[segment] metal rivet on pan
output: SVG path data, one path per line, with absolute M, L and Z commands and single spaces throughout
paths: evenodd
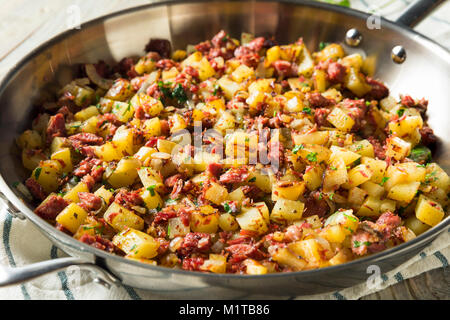
M 353 28 L 347 31 L 345 40 L 348 45 L 351 46 L 355 47 L 359 45 L 362 40 L 362 35 L 357 29 Z
M 400 64 L 404 62 L 407 56 L 406 51 L 402 46 L 398 45 L 393 48 L 391 52 L 391 57 L 394 62 L 398 64 Z

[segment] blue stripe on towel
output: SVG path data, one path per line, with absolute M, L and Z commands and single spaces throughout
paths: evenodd
M 402 282 L 404 279 L 401 273 L 399 272 L 395 274 L 394 277 L 397 282 Z
M 337 300 L 346 300 L 346 299 L 343 295 L 338 292 L 334 292 L 333 295 Z
M 444 268 L 448 267 L 448 261 L 446 257 L 439 251 L 438 251 L 434 253 L 434 255 L 442 264 Z
M 10 235 L 12 224 L 12 219 L 13 219 L 11 215 L 7 213 L 5 213 L 5 219 L 3 229 L 3 242 L 6 254 L 8 258 L 9 262 L 9 263 L 12 267 L 16 267 L 16 265 L 10 246 Z M 30 300 L 31 298 L 24 285 L 22 284 L 21 283 L 20 287 L 25 300 Z
M 71 291 L 68 286 L 68 280 L 67 275 L 64 271 L 60 271 L 59 273 L 58 271 L 58 278 L 59 276 L 61 282 L 62 288 L 67 299 L 68 300 L 74 300 L 74 297 Z M 52 259 L 56 259 L 57 257 L 57 247 L 53 245 L 52 246 L 50 255 Z
M 142 300 L 141 298 L 132 287 L 126 285 L 122 285 L 130 297 L 134 300 Z

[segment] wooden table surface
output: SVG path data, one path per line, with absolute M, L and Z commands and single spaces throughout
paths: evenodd
M 120 1 L 98 0 L 92 2 L 77 0 L 39 1 L 20 0 L 13 1 L 2 1 L 0 5 L 0 37 L 2 45 L 0 49 L 0 78 L 22 57 L 42 42 L 67 29 L 73 22 L 74 13 L 79 9 L 81 22 L 90 20 L 101 15 L 142 4 L 147 4 L 151 1 L 137 0 Z M 440 269 L 430 271 L 387 288 L 381 291 L 361 298 L 366 300 L 383 299 L 450 299 L 450 268 Z

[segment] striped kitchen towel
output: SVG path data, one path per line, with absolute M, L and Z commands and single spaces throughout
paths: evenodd
M 203 286 L 193 289 L 185 289 L 181 287 L 173 291 L 144 291 L 125 286 L 113 287 L 109 289 L 93 282 L 92 274 L 87 271 L 81 271 L 75 267 L 60 272 L 44 276 L 23 284 L 0 289 L 0 299 L 81 299 L 85 300 L 104 299 L 174 299 L 179 298 L 202 299 L 208 298 L 229 299 L 253 299 L 280 298 L 267 296 L 251 296 L 233 291 L 225 291 Z M 14 219 L 2 208 L 0 214 L 0 232 L 2 239 L 0 246 L 0 264 L 15 267 L 64 256 L 66 255 L 58 249 L 28 221 Z M 441 235 L 429 246 L 419 254 L 392 271 L 381 275 L 381 280 L 377 287 L 367 283 L 339 291 L 319 295 L 300 297 L 282 297 L 293 299 L 356 299 L 435 268 L 447 267 L 450 256 L 450 234 L 447 230 Z M 450 3 L 448 2 L 429 18 L 418 26 L 417 30 L 450 49 Z M 412 0 L 351 0 L 351 4 L 354 8 L 382 15 L 393 21 Z M 340 2 L 344 4 L 348 1 L 327 1 L 325 2 Z
M 293 297 L 278 297 L 249 295 L 231 290 L 227 291 L 209 287 L 203 285 L 193 289 L 181 287 L 177 290 L 146 291 L 124 286 L 112 287 L 108 289 L 99 284 L 93 282 L 93 274 L 86 270 L 81 271 L 77 268 L 70 268 L 66 270 L 44 276 L 23 284 L 0 289 L 0 299 L 86 299 L 90 300 L 97 299 L 185 299 L 188 292 L 190 299 L 218 298 L 223 299 L 349 299 L 355 299 L 383 289 L 391 285 L 433 269 L 447 266 L 450 258 L 450 230 L 444 232 L 429 246 L 413 258 L 386 274 L 382 274 L 378 286 L 374 286 L 372 282 L 362 284 L 336 292 L 311 296 Z M 14 219 L 2 209 L 0 213 L 2 241 L 0 247 L 0 261 L 1 265 L 17 266 L 26 265 L 31 263 L 65 256 L 65 254 L 51 244 L 49 240 L 35 228 L 31 222 Z

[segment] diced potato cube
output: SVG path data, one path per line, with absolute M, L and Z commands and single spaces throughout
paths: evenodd
M 209 164 L 214 163 L 220 163 L 222 157 L 218 154 L 210 153 L 203 151 L 199 151 L 201 152 L 196 152 L 194 158 L 193 157 L 194 170 L 197 172 L 204 172 L 207 168 Z
M 240 85 L 237 83 L 224 76 L 217 81 L 218 84 L 224 93 L 226 98 L 229 100 L 231 100 L 235 94 L 240 89 Z
M 364 201 L 364 200 L 368 193 L 365 190 L 358 187 L 354 187 L 349 190 L 347 201 L 348 199 L 349 203 L 356 205 L 361 205 Z
M 421 221 L 414 215 L 409 217 L 405 220 L 405 226 L 413 231 L 416 236 L 417 236 L 423 233 L 431 228 L 431 226 Z
M 280 51 L 280 46 L 274 46 L 270 48 L 269 48 L 266 53 L 266 61 L 268 65 L 270 65 L 274 62 L 280 59 L 281 49 Z
M 348 72 L 346 75 L 344 82 L 346 87 L 356 95 L 359 97 L 363 96 L 371 90 L 371 86 L 367 84 L 364 77 L 359 71 L 354 68 L 348 68 Z
M 175 50 L 172 55 L 172 59 L 176 61 L 181 61 L 186 58 L 187 54 L 186 50 Z
M 185 129 L 187 126 L 187 124 L 184 118 L 179 114 L 173 114 L 173 115 L 169 117 L 169 122 L 170 132 L 173 133 Z
M 316 239 L 305 239 L 307 240 L 297 241 L 289 244 L 288 249 L 308 261 L 308 265 L 312 267 L 318 267 L 324 262 L 321 253 L 323 249 Z
M 112 107 L 115 101 L 114 100 L 102 97 L 103 98 L 100 98 L 99 102 L 97 105 L 99 110 L 101 114 L 110 113 L 112 109 Z
M 200 266 L 200 270 L 213 272 L 214 273 L 226 273 L 226 268 L 227 264 L 226 257 L 222 255 L 218 254 L 209 254 L 209 259 L 205 260 L 202 266 Z
M 31 175 L 31 177 L 37 181 L 48 194 L 58 189 L 59 185 L 59 178 L 62 172 L 62 167 L 58 160 L 46 160 L 41 162 L 40 162 L 39 166 L 34 169 Z
M 132 107 L 133 113 L 137 108 L 141 107 L 144 109 L 145 113 L 151 116 L 151 117 L 155 117 L 159 115 L 164 108 L 164 107 L 161 101 L 150 96 L 144 93 L 139 93 L 135 95 L 134 95 L 132 99 L 130 101 Z
M 158 255 L 157 249 L 159 248 L 159 242 L 149 235 L 143 232 L 131 228 L 127 228 L 118 234 L 115 235 L 112 241 L 114 245 L 115 245 L 127 254 L 127 257 L 149 259 L 154 257 Z
M 437 164 L 435 163 L 430 163 L 426 168 L 426 175 L 423 180 L 420 180 L 432 186 L 434 186 L 440 188 L 448 192 L 449 191 L 450 183 L 450 179 L 446 172 Z
M 145 188 L 156 186 L 155 189 L 156 191 L 160 192 L 164 190 L 164 185 L 161 177 L 156 171 L 151 168 L 147 167 L 142 167 L 138 170 L 138 174 L 141 181 Z
M 342 243 L 345 239 L 347 235 L 345 232 L 344 228 L 339 225 L 331 225 L 327 227 L 326 227 L 322 232 L 324 238 L 328 241 L 334 243 Z
M 382 109 L 388 112 L 392 109 L 397 106 L 397 98 L 396 100 L 393 96 L 389 96 L 381 100 L 380 101 L 380 105 Z
M 110 143 L 109 141 L 104 144 L 95 148 L 95 153 L 98 158 L 104 161 L 108 162 L 116 160 L 120 160 L 123 156 L 121 152 L 120 153 L 118 149 L 111 141 Z
M 209 112 L 210 114 L 217 115 L 221 114 L 222 112 L 226 110 L 225 102 L 223 98 L 219 99 L 218 98 L 207 102 L 201 109 L 203 111 Z
M 134 183 L 134 182 L 138 176 L 137 170 L 141 165 L 138 159 L 132 158 L 123 158 L 118 162 L 117 166 L 108 179 L 108 182 L 115 188 L 125 187 L 129 186 Z
M 350 150 L 363 156 L 374 158 L 374 149 L 372 144 L 367 140 L 360 140 L 348 147 Z
M 342 131 L 346 132 L 350 132 L 355 123 L 355 122 L 345 111 L 340 108 L 335 107 L 332 111 L 327 117 L 327 120 L 337 128 Z
M 45 160 L 47 159 L 45 155 L 41 152 L 34 150 L 27 149 L 23 149 L 22 152 L 22 162 L 25 168 L 29 170 L 33 170 L 37 167 L 39 166 L 40 162 Z
M 314 84 L 314 88 L 319 92 L 323 92 L 326 90 L 327 86 L 327 75 L 325 71 L 320 69 L 316 69 L 313 74 Z
M 353 187 L 357 186 L 369 180 L 372 175 L 372 172 L 367 165 L 363 164 L 360 164 L 353 168 L 348 172 L 348 179 L 349 179 L 348 183 L 344 184 L 343 187 L 349 189 Z
M 210 201 L 217 205 L 219 205 L 223 203 L 228 197 L 228 192 L 226 188 L 218 184 L 219 183 L 212 182 L 210 187 L 206 190 L 205 194 L 205 198 Z
M 206 57 L 203 57 L 201 52 L 197 51 L 188 56 L 184 61 L 183 61 L 181 65 L 184 69 L 185 66 L 190 66 L 198 70 L 199 74 L 200 81 L 204 81 L 211 77 L 215 75 L 215 71 L 210 64 Z
M 134 113 L 134 109 L 130 102 L 128 103 L 116 101 L 113 105 L 112 110 L 111 112 L 116 116 L 118 120 L 124 123 L 125 123 L 133 117 Z
M 96 106 L 90 106 L 74 114 L 74 119 L 77 121 L 84 121 L 99 114 L 99 112 Z
M 300 201 L 296 201 L 284 199 L 279 199 L 275 204 L 270 215 L 270 219 L 279 222 L 288 222 L 301 219 L 303 212 L 304 208 L 304 204 Z
M 245 80 L 250 79 L 254 77 L 254 70 L 244 64 L 239 65 L 236 69 L 235 69 L 231 75 L 232 79 L 237 82 L 240 83 L 244 81 Z
M 342 250 L 340 250 L 334 257 L 329 260 L 330 265 L 334 266 L 348 262 L 350 259 L 351 254 L 349 253 L 345 253 L 348 251 L 344 249 Z
M 154 148 L 144 146 L 140 148 L 137 153 L 134 154 L 133 157 L 138 160 L 142 166 L 148 166 L 148 163 L 149 165 L 151 159 L 151 155 L 156 152 L 158 151 Z
M 345 66 L 350 68 L 351 67 L 357 69 L 355 70 L 360 70 L 363 64 L 363 60 L 362 56 L 358 53 L 354 53 L 354 54 L 349 55 L 342 58 L 341 60 L 341 64 Z
M 307 77 L 311 75 L 314 69 L 314 63 L 310 53 L 306 47 L 307 46 L 303 46 L 303 49 L 301 53 L 301 57 L 302 57 L 300 62 L 298 65 L 298 75 L 303 75 Z
M 50 146 L 50 153 L 52 154 L 61 149 L 67 147 L 69 147 L 69 144 L 66 138 L 62 137 L 54 137 Z
M 303 159 L 309 163 L 320 163 L 323 161 L 328 161 L 331 153 L 329 149 L 323 146 L 312 144 L 303 144 L 303 148 L 300 148 L 295 155 L 296 155 Z
M 339 186 L 348 182 L 349 180 L 347 172 L 346 166 L 342 158 L 337 158 L 329 165 L 325 173 L 323 183 L 323 188 L 325 192 L 336 190 Z
M 144 74 L 145 73 L 149 73 L 153 71 L 156 64 L 157 63 L 153 60 L 147 57 L 143 57 L 135 64 L 134 68 L 136 72 L 140 75 Z
M 105 95 L 105 98 L 117 101 L 124 101 L 131 97 L 134 93 L 133 88 L 131 85 L 130 81 L 122 78 L 118 78 L 120 79 L 115 80 L 113 84 L 110 88 Z
M 104 214 L 104 218 L 107 223 L 112 226 L 115 230 L 120 231 L 130 228 L 138 230 L 142 230 L 144 227 L 144 220 L 136 214 L 120 205 L 115 202 L 113 202 L 108 208 Z
M 393 136 L 387 139 L 387 144 L 386 157 L 391 157 L 395 159 L 396 160 L 401 160 L 408 156 L 410 154 L 411 150 L 411 143 L 405 141 L 398 137 Z
M 228 130 L 236 128 L 235 127 L 235 118 L 230 112 L 224 111 L 220 113 L 222 114 L 221 115 L 214 126 L 214 130 L 215 129 L 224 133 Z
M 106 189 L 105 186 L 103 186 L 96 190 L 94 194 L 99 197 L 103 199 L 106 204 L 109 204 L 113 196 L 113 193 L 109 190 Z
M 270 217 L 269 210 L 265 202 L 261 201 L 262 202 L 256 202 L 252 204 L 254 205 L 247 207 L 242 207 L 241 210 L 243 212 L 252 208 L 256 208 L 261 214 L 264 220 L 268 225 L 270 221 Z
M 396 202 L 393 200 L 387 199 L 381 200 L 380 211 L 381 214 L 387 212 L 387 211 L 394 212 L 395 212 L 396 208 Z
M 341 210 L 336 212 L 327 219 L 325 223 L 325 226 L 332 225 L 338 225 L 342 227 L 344 231 L 347 235 L 355 232 L 357 229 L 359 225 L 359 219 L 354 215 L 353 214 L 353 210 Z
M 422 222 L 432 227 L 438 224 L 443 218 L 445 214 L 443 209 L 441 205 L 434 201 L 429 199 L 423 195 L 420 195 L 415 210 L 416 218 Z
M 389 122 L 388 127 L 391 133 L 395 134 L 400 137 L 404 137 L 404 136 L 413 134 L 417 128 L 421 129 L 423 125 L 423 121 L 421 115 L 416 115 L 418 116 L 406 116 L 404 119 L 403 117 L 398 120 Z
M 384 193 L 385 189 L 381 186 L 378 184 L 371 181 L 365 181 L 361 186 L 362 189 L 366 191 L 369 195 L 377 198 L 381 198 Z
M 381 183 L 383 179 L 387 165 L 385 161 L 371 158 L 363 156 L 361 159 L 361 163 L 365 165 L 372 171 L 372 175 L 370 180 L 375 183 Z
M 173 239 L 180 236 L 184 236 L 190 232 L 190 225 L 185 225 L 183 221 L 180 217 L 177 217 L 169 219 L 168 224 L 168 231 L 167 233 L 170 239 Z
M 269 175 L 265 174 L 261 171 L 252 169 L 251 171 L 250 169 L 250 173 L 249 177 L 247 181 L 249 184 L 253 184 L 259 188 L 261 190 L 266 193 L 270 193 L 272 190 L 272 184 Z
M 67 192 L 63 197 L 65 200 L 77 203 L 80 201 L 79 198 L 78 193 L 83 192 L 89 192 L 89 189 L 85 182 L 81 181 L 80 182 Z
M 235 217 L 229 213 L 224 213 L 219 216 L 219 226 L 222 230 L 227 231 L 236 231 L 239 227 Z
M 267 225 L 262 213 L 257 207 L 253 207 L 245 210 L 243 207 L 243 212 L 235 217 L 241 229 L 254 232 L 258 234 L 263 234 L 268 231 Z
M 193 232 L 216 233 L 218 229 L 219 223 L 219 216 L 217 210 L 212 207 L 207 205 L 200 208 L 200 210 L 195 212 L 191 213 L 190 220 L 190 227 Z
M 56 222 L 63 226 L 66 229 L 73 233 L 75 233 L 79 227 L 85 220 L 88 214 L 83 208 L 74 203 L 70 203 L 62 212 L 60 212 L 56 218 Z
M 67 173 L 72 171 L 73 167 L 72 162 L 70 149 L 68 148 L 63 148 L 51 154 L 51 159 L 53 160 L 57 160 L 61 163 L 62 171 Z
M 162 79 L 163 81 L 174 80 L 174 79 L 179 73 L 176 67 L 173 67 L 168 70 L 163 70 L 162 73 Z
M 258 261 L 251 259 L 247 259 L 243 261 L 243 265 L 247 266 L 246 267 L 246 274 L 256 275 L 267 274 L 268 270 L 265 266 L 261 265 Z
M 321 61 L 325 61 L 330 59 L 336 61 L 341 58 L 342 58 L 346 55 L 345 54 L 344 50 L 340 44 L 332 43 L 324 47 L 321 51 L 317 53 L 317 58 Z
M 81 131 L 84 133 L 91 133 L 98 134 L 103 137 L 104 137 L 109 134 L 111 128 L 107 127 L 108 126 L 103 127 L 106 122 L 99 123 L 99 117 L 95 116 L 92 117 L 84 121 L 81 125 Z
M 148 210 L 159 208 L 157 207 L 162 208 L 164 203 L 157 191 L 156 191 L 154 187 L 148 187 L 141 193 L 141 197 L 143 200 Z
M 243 199 L 244 201 L 245 196 L 244 191 L 243 193 L 242 187 L 239 187 L 228 194 L 228 199 L 232 201 L 237 201 L 235 202 L 241 203 Z
M 307 167 L 303 176 L 303 179 L 305 183 L 307 188 L 311 191 L 313 191 L 320 187 L 322 184 L 322 180 L 323 170 L 321 166 L 319 165 L 312 165 Z
M 365 202 L 362 204 L 357 213 L 358 216 L 379 216 L 381 203 L 380 199 L 372 197 L 373 196 L 368 196 Z
M 145 137 L 147 138 L 161 135 L 161 126 L 160 119 L 157 117 L 150 119 L 144 121 L 142 129 L 143 129 L 145 133 Z
M 331 152 L 332 152 L 329 160 L 330 164 L 334 159 L 341 158 L 344 162 L 346 166 L 351 164 L 355 161 L 361 158 L 361 155 L 357 153 L 341 147 L 335 146 L 334 145 L 330 147 Z
M 292 138 L 295 144 L 295 145 L 308 144 L 314 144 L 323 145 L 327 143 L 328 141 L 329 136 L 329 132 L 327 131 L 314 131 L 316 132 L 312 132 L 301 134 L 292 134 Z
M 173 150 L 177 145 L 176 143 L 168 140 L 162 139 L 158 139 L 157 142 L 157 147 L 160 152 L 171 154 Z
M 419 188 L 420 184 L 420 182 L 409 182 L 411 183 L 399 184 L 398 184 L 392 187 L 389 191 L 387 196 L 392 199 L 399 201 L 402 201 L 408 203 L 413 199 L 417 192 Z
M 303 194 L 305 190 L 305 184 L 304 182 L 292 181 L 282 181 L 275 184 L 272 191 L 272 200 L 275 201 L 279 199 L 297 200 L 301 194 Z
M 112 141 L 116 150 L 116 154 L 121 155 L 118 160 L 125 156 L 130 156 L 134 154 L 133 140 L 134 138 L 132 129 L 128 129 L 124 124 L 123 126 L 119 127 L 113 137 Z
M 215 75 L 215 71 L 212 67 L 208 60 L 207 61 L 206 57 L 203 57 L 199 62 L 197 66 L 197 68 L 199 73 L 199 77 L 200 81 L 204 81 L 211 77 L 212 77 Z
M 308 263 L 302 258 L 300 256 L 293 253 L 287 248 L 279 248 L 273 253 L 272 254 L 272 259 L 282 265 L 287 266 L 293 269 L 293 271 L 300 271 L 304 269 Z
M 38 131 L 32 130 L 25 130 L 17 139 L 17 145 L 22 149 L 34 149 L 41 148 L 43 143 L 42 138 Z

